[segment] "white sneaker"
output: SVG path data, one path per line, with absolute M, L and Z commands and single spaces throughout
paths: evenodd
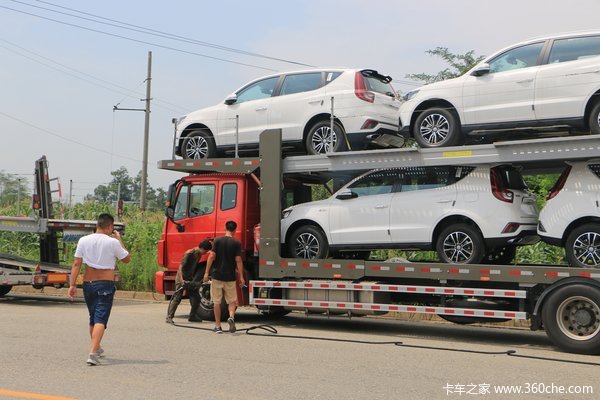
M 95 366 L 100 364 L 99 358 L 97 353 L 90 353 L 86 362 L 88 366 Z
M 104 350 L 100 347 L 96 353 L 98 357 L 104 357 Z

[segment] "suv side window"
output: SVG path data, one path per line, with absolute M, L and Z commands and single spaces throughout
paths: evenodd
M 577 60 L 600 55 L 600 36 L 589 36 L 587 37 L 581 37 L 555 40 L 550 53 L 548 63 L 557 63 Z
M 189 186 L 182 186 L 179 191 L 175 205 L 174 213 L 173 218 L 175 221 L 183 219 L 186 217 L 188 200 L 188 196 Z
M 321 87 L 321 72 L 315 73 L 307 73 L 301 74 L 287 75 L 284 80 L 280 93 L 280 95 L 285 95 L 304 92 L 315 90 Z
M 489 61 L 490 69 L 490 73 L 495 73 L 530 67 L 537 65 L 539 55 L 545 42 L 540 42 L 515 48 L 507 51 Z
M 274 90 L 279 79 L 279 76 L 276 77 L 268 78 L 254 83 L 240 90 L 237 94 L 237 100 L 236 104 L 238 103 L 272 97 L 271 96 Z
M 374 172 L 356 181 L 348 187 L 352 192 L 357 194 L 360 196 L 366 196 L 392 193 L 399 181 L 399 177 L 398 170 L 383 170 Z
M 403 170 L 403 174 L 401 177 L 402 186 L 400 191 L 405 192 L 419 190 L 433 189 L 446 186 L 455 182 L 455 167 L 417 167 L 413 168 L 407 168 Z
M 213 184 L 192 185 L 190 192 L 190 196 L 189 217 L 195 217 L 212 213 L 214 211 L 215 187 Z

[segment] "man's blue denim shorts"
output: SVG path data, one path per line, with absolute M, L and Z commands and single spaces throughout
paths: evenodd
M 102 324 L 106 327 L 110 316 L 114 296 L 116 289 L 113 281 L 85 281 L 83 285 L 84 298 L 88 308 L 89 314 L 89 325 Z

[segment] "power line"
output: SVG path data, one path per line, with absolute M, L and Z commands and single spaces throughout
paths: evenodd
M 108 151 L 88 145 L 84 143 L 74 140 L 35 125 L 8 114 L 0 110 L 0 114 L 8 118 L 30 127 L 38 130 L 48 134 L 55 137 L 59 138 L 65 141 L 73 143 L 86 148 L 106 154 L 136 162 L 140 162 L 142 161 L 133 158 L 112 153 Z
M 4 6 L 0 6 L 1 8 L 46 20 L 73 27 L 122 39 L 134 42 L 183 53 L 224 62 L 270 71 L 275 73 L 277 70 L 252 64 L 245 63 L 212 56 L 182 49 L 141 40 L 128 37 L 83 26 L 62 21 L 36 14 Z
M 134 97 L 130 95 L 134 92 L 139 95 L 143 94 L 134 91 L 145 82 L 143 82 L 134 89 L 132 90 L 97 77 L 88 73 L 79 70 L 66 65 L 20 46 L 0 37 L 0 40 L 21 50 L 53 63 L 67 69 L 96 80 L 124 90 L 130 91 L 127 93 L 108 87 L 97 82 L 91 81 L 82 77 L 60 69 L 10 48 L 2 45 L 0 47 L 13 53 L 54 70 L 96 86 L 100 87 L 109 91 L 123 95 L 126 97 Z M 154 99 L 155 101 L 170 104 L 179 109 L 177 110 L 163 105 L 157 104 L 157 106 L 171 111 L 179 113 L 187 108 L 163 101 L 158 99 Z
M 47 4 L 57 8 L 73 11 L 77 13 L 116 23 L 125 26 L 121 26 L 100 21 L 54 10 L 43 7 L 33 5 L 17 0 L 11 0 L 11 1 L 57 13 L 98 23 L 139 32 L 169 39 L 216 49 L 261 58 L 308 67 L 315 67 L 314 65 L 306 64 L 301 62 L 289 60 L 257 53 L 216 44 L 170 33 L 149 28 L 113 19 L 71 8 L 40 0 L 34 0 L 40 3 Z M 140 28 L 134 29 L 127 27 Z

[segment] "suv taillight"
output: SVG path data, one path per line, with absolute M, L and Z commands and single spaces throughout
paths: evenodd
M 568 177 L 572 167 L 569 164 L 563 171 L 558 179 L 554 185 L 550 190 L 546 198 L 547 201 L 555 197 L 562 189 Z
M 375 98 L 374 93 L 368 90 L 366 84 L 364 77 L 360 71 L 355 73 L 355 95 L 360 99 L 367 102 L 373 103 Z
M 505 187 L 501 176 L 497 168 L 490 168 L 490 174 L 491 186 L 492 192 L 495 197 L 500 200 L 508 203 L 512 203 L 514 198 L 514 193 Z

